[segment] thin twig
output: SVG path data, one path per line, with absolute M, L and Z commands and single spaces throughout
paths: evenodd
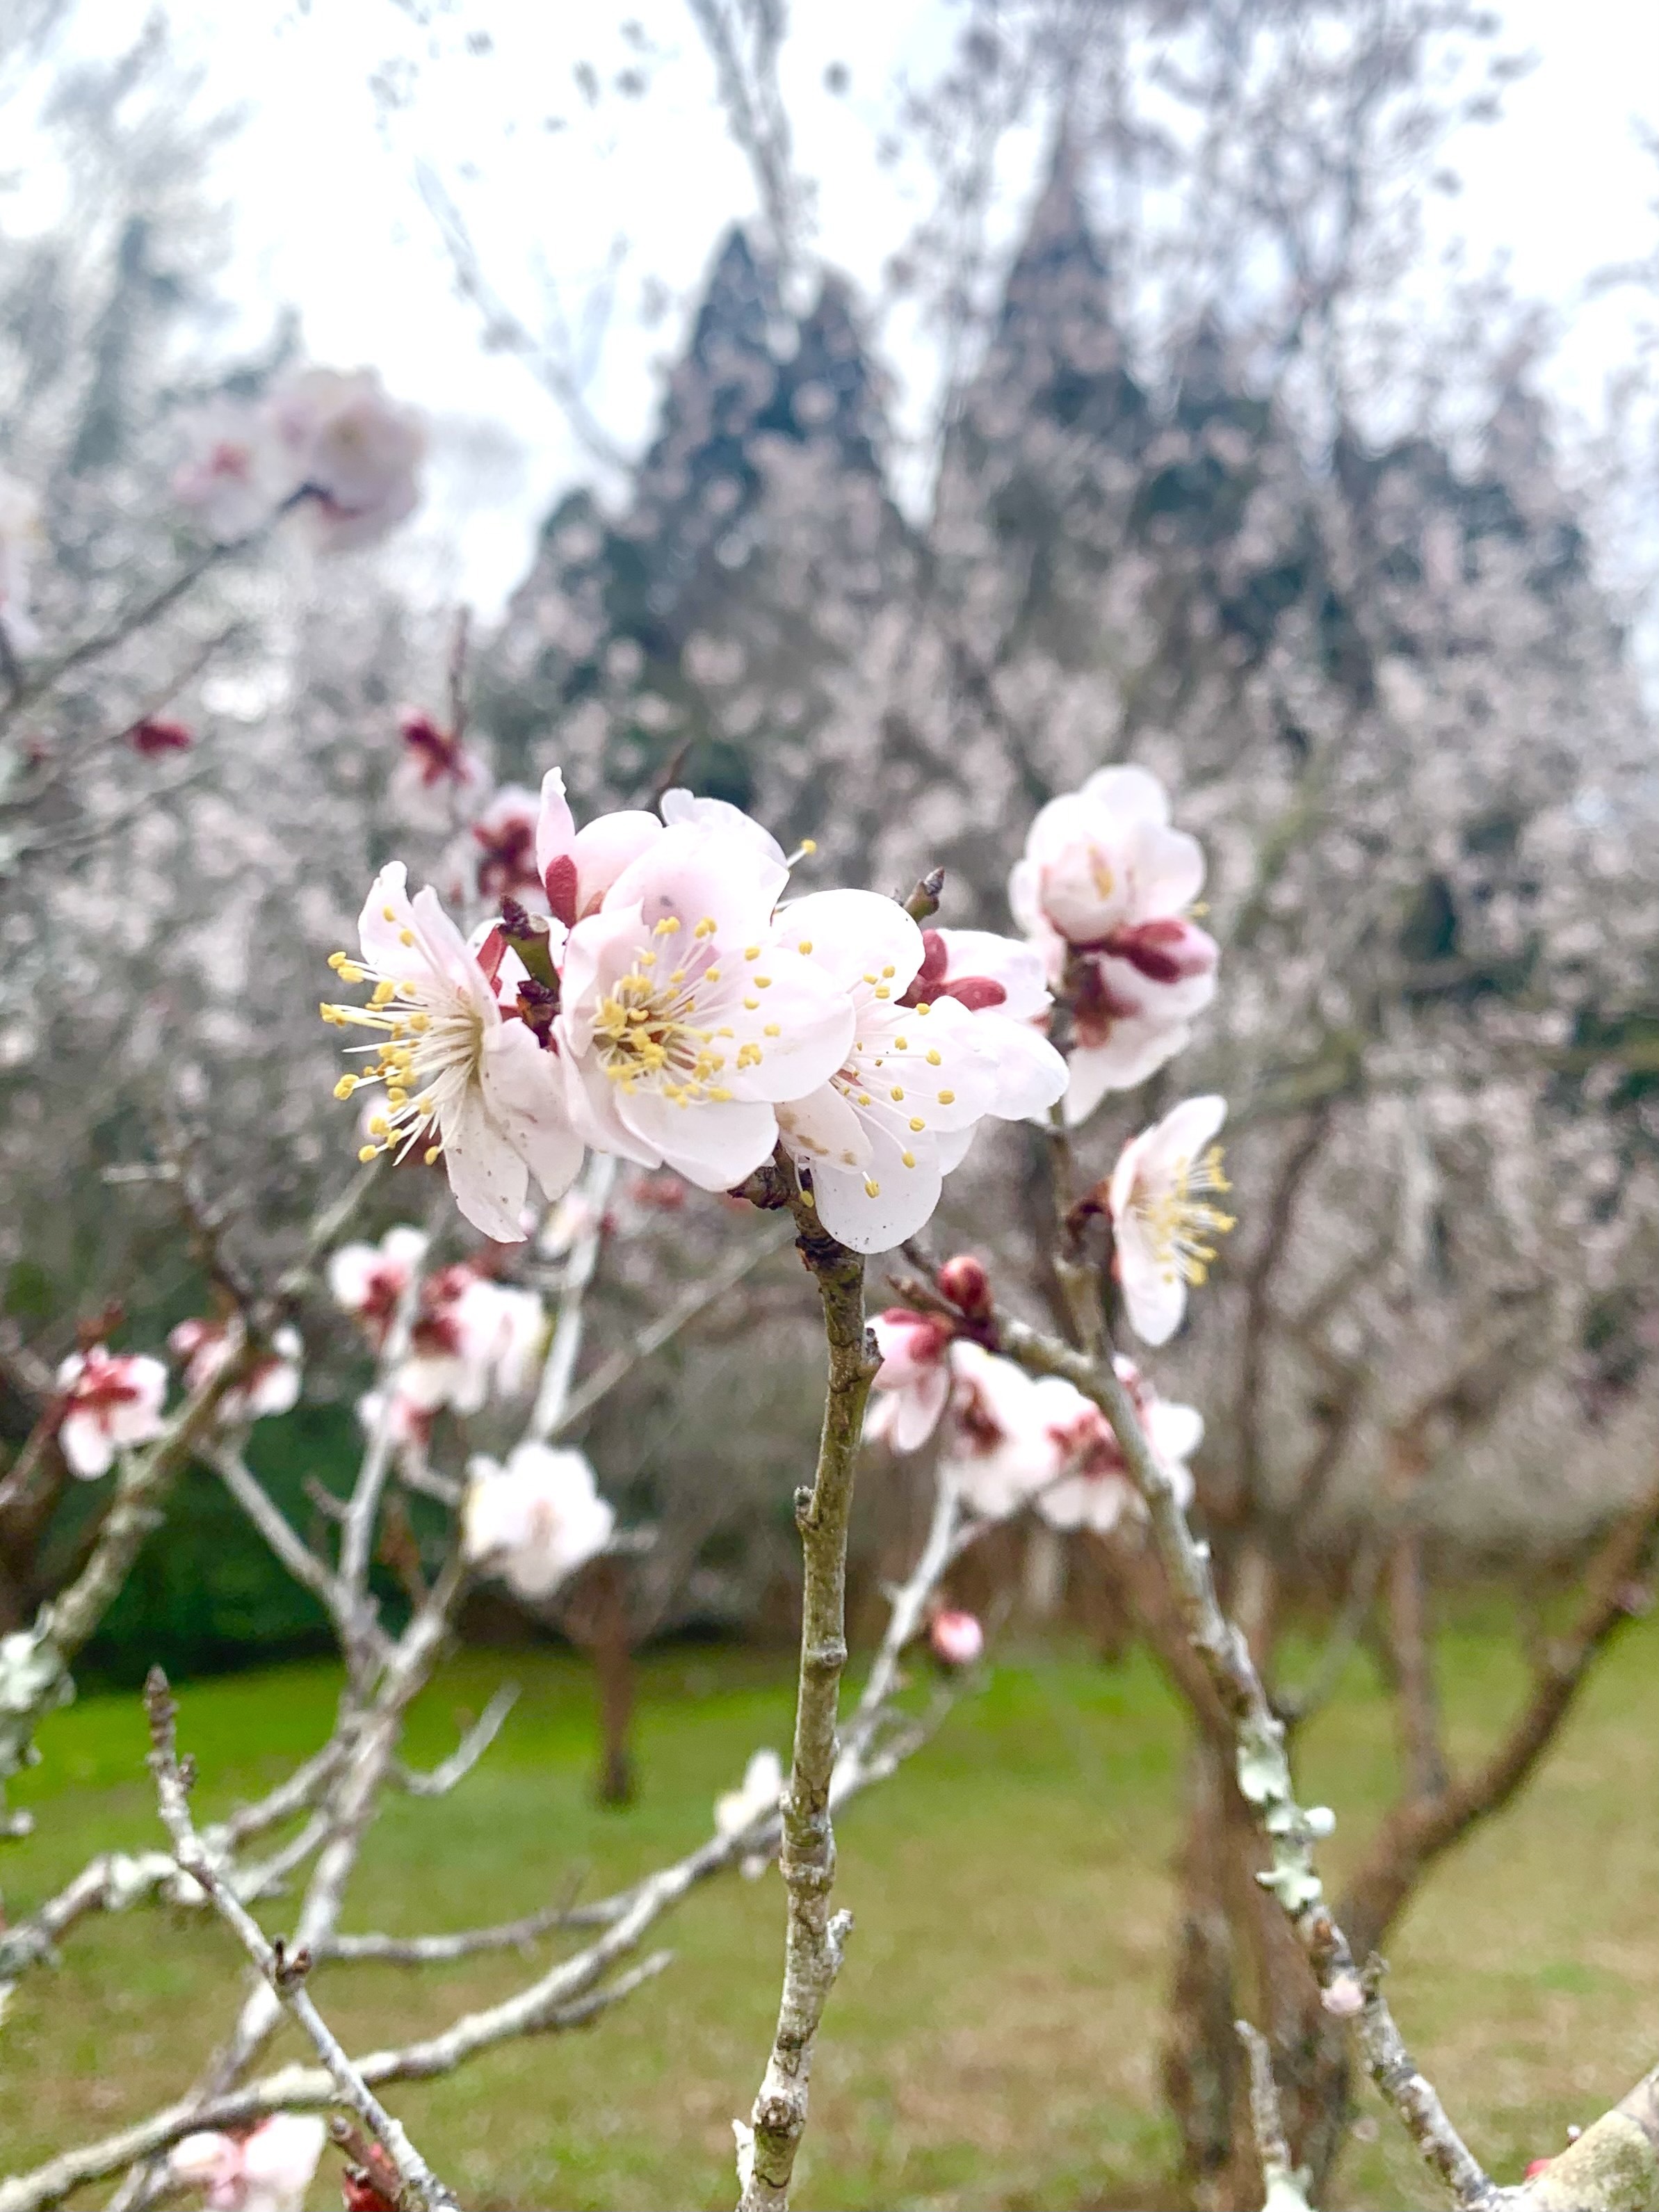
M 787 1219 L 767 1223 L 757 1239 L 732 1254 L 716 1270 L 688 1286 L 665 1310 L 637 1332 L 630 1342 L 610 1354 L 568 1395 L 559 1419 L 548 1432 L 550 1441 L 568 1433 L 594 1406 L 611 1394 L 631 1372 L 790 1241 L 793 1225 Z
M 614 1184 L 617 1164 L 614 1155 L 595 1152 L 591 1158 L 580 1192 L 592 1216 L 571 1249 L 553 1332 L 526 1437 L 544 1443 L 563 1427 L 583 1333 L 585 1298 L 597 1269 L 603 1243 L 605 1212 Z
M 520 1694 L 518 1685 L 507 1682 L 495 1691 L 481 1716 L 463 1737 L 455 1750 L 432 1769 L 424 1771 L 410 1769 L 400 1762 L 393 1763 L 392 1777 L 401 1789 L 416 1797 L 435 1798 L 448 1794 L 469 1773 L 494 1741 Z

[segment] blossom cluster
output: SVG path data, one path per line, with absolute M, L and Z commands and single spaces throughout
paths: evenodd
M 259 400 L 218 399 L 190 425 L 190 452 L 173 477 L 173 495 L 208 534 L 222 544 L 243 538 L 289 507 L 302 511 L 319 550 L 338 552 L 374 544 L 418 505 L 425 436 L 417 414 L 388 398 L 376 373 L 313 368 L 294 372 Z
M 534 1382 L 550 1333 L 545 1309 L 535 1291 L 503 1283 L 466 1261 L 427 1270 L 428 1238 L 419 1229 L 402 1224 L 388 1230 L 378 1243 L 350 1243 L 331 1255 L 327 1276 L 337 1304 L 355 1319 L 374 1350 L 397 1352 L 378 1389 L 362 1398 L 359 1416 L 371 1433 L 385 1421 L 392 1443 L 405 1452 L 422 1454 L 437 1414 L 446 1408 L 464 1418 L 491 1403 L 523 1400 Z M 519 1596 L 532 1601 L 546 1599 L 611 1542 L 616 1520 L 583 1454 L 526 1439 L 501 1463 L 480 1453 L 471 1457 L 461 1513 L 462 1553 L 471 1566 L 501 1576 Z M 401 1312 L 407 1322 L 400 1352 L 391 1342 Z
M 489 789 L 487 770 L 459 741 L 415 716 L 404 732 L 421 777 L 477 809 L 447 867 L 451 897 L 500 908 L 465 935 L 432 886 L 411 895 L 401 861 L 380 871 L 359 918 L 359 950 L 331 959 L 343 982 L 370 987 L 368 1004 L 326 1003 L 324 1019 L 374 1040 L 351 1048 L 368 1063 L 339 1079 L 340 1097 L 375 1087 L 362 1151 L 443 1160 L 460 1212 L 489 1237 L 510 1243 L 527 1234 L 532 1184 L 550 1200 L 569 1189 L 588 1146 L 715 1192 L 735 1188 L 782 1145 L 830 1232 L 861 1252 L 893 1248 L 925 1225 L 981 1120 L 1040 1118 L 1063 1097 L 1067 1120 L 1080 1121 L 1108 1091 L 1137 1084 L 1177 1050 L 1214 988 L 1215 944 L 1188 916 L 1204 872 L 1196 841 L 1170 827 L 1165 793 L 1144 769 L 1111 769 L 1042 810 L 1010 887 L 1024 937 L 921 927 L 895 901 L 854 889 L 787 896 L 791 863 L 763 826 L 726 803 L 670 790 L 659 813 L 623 809 L 577 828 L 556 768 L 539 793 Z M 1145 1206 L 1129 1208 L 1176 1278 L 1207 1249 L 1188 1221 L 1157 1223 Z M 1049 1036 L 1056 996 L 1067 1011 L 1069 1060 Z
M 888 1249 L 923 1226 L 981 1119 L 1042 1115 L 1065 1090 L 1066 1064 L 1040 1030 L 1049 1000 L 1036 946 L 985 933 L 923 929 L 894 901 L 855 889 L 786 896 L 790 863 L 762 826 L 724 803 L 670 791 L 659 814 L 617 811 L 577 830 L 556 769 L 545 778 L 536 821 L 534 906 L 509 895 L 501 918 L 464 937 L 430 887 L 410 896 L 401 862 L 380 872 L 359 919 L 360 953 L 333 957 L 342 981 L 370 986 L 368 1003 L 326 1005 L 325 1019 L 374 1035 L 367 1066 L 341 1078 L 339 1096 L 382 1087 L 364 1149 L 443 1158 L 462 1214 L 500 1242 L 524 1237 L 531 1182 L 555 1200 L 573 1182 L 587 1146 L 714 1192 L 735 1188 L 783 1145 L 829 1231 L 855 1249 Z
M 67 1356 L 57 1370 L 55 1415 L 57 1442 L 72 1474 L 93 1480 L 107 1473 L 119 1454 L 155 1441 L 165 1431 L 168 1374 L 165 1362 L 147 1354 L 115 1352 L 96 1342 Z M 284 1324 L 274 1333 L 268 1349 L 218 1397 L 216 1416 L 221 1425 L 233 1429 L 292 1408 L 300 1395 L 302 1346 L 296 1331 Z M 185 1388 L 192 1395 L 207 1387 L 234 1354 L 230 1328 L 224 1321 L 195 1318 L 181 1322 L 170 1333 L 169 1348 L 182 1364 Z
M 872 1324 L 883 1357 L 865 1434 L 902 1453 L 915 1451 L 939 1431 L 939 1480 L 953 1490 L 968 1512 L 987 1520 L 1006 1519 L 1029 1505 L 1054 1528 L 1109 1531 L 1137 1498 L 1115 1437 L 1100 1410 L 1070 1383 L 1056 1376 L 1036 1376 L 969 1338 L 957 1335 L 945 1318 L 900 1308 L 887 1311 Z M 1192 1493 L 1188 1463 L 1203 1438 L 1203 1419 L 1194 1408 L 1164 1401 L 1133 1363 L 1119 1356 L 1116 1370 L 1134 1399 L 1144 1428 L 1184 1504 Z

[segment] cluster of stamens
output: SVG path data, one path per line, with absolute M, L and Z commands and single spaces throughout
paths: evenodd
M 634 1092 L 643 1079 L 681 1108 L 704 1102 L 724 1103 L 734 1095 L 717 1080 L 727 1064 L 718 1042 L 734 1038 L 730 1026 L 701 1027 L 694 1024 L 699 988 L 720 982 L 714 943 L 718 924 L 707 917 L 695 927 L 690 948 L 671 969 L 659 973 L 662 954 L 655 946 L 637 951 L 631 969 L 614 983 L 600 1000 L 594 1023 L 594 1041 L 605 1073 L 627 1093 Z M 670 957 L 676 957 L 672 941 L 683 927 L 678 916 L 659 920 L 653 933 Z M 745 1042 L 736 1054 L 738 1068 L 755 1065 L 762 1056 L 760 1046 Z M 747 956 L 758 958 L 758 946 Z
M 1146 1225 L 1157 1262 L 1168 1280 L 1182 1278 L 1194 1286 L 1205 1284 L 1210 1266 L 1218 1255 L 1213 1239 L 1225 1235 L 1236 1226 L 1236 1218 L 1210 1202 L 1207 1194 L 1225 1194 L 1232 1188 L 1222 1170 L 1223 1147 L 1214 1144 L 1195 1161 L 1179 1160 L 1166 1185 L 1153 1194 L 1137 1194 L 1133 1202 L 1134 1210 Z
M 385 1085 L 385 1110 L 371 1116 L 358 1158 L 366 1164 L 385 1152 L 403 1158 L 428 1135 L 423 1158 L 428 1165 L 438 1160 L 442 1146 L 436 1124 L 440 1095 L 469 1077 L 477 1063 L 481 1040 L 480 1023 L 470 1009 L 434 1012 L 420 1004 L 420 988 L 414 981 L 377 975 L 344 952 L 331 954 L 329 963 L 343 984 L 373 983 L 367 1005 L 324 1002 L 319 1010 L 323 1020 L 333 1026 L 365 1028 L 380 1033 L 377 1043 L 347 1049 L 376 1055 L 372 1065 L 341 1077 L 334 1088 L 336 1098 L 349 1099 L 360 1089 L 377 1084 Z M 405 941 L 414 943 L 413 932 L 404 931 Z M 389 907 L 385 918 L 396 919 Z

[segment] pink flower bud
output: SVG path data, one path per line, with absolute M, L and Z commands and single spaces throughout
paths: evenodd
M 958 1255 L 945 1263 L 939 1271 L 938 1280 L 940 1291 L 963 1313 L 975 1319 L 988 1318 L 992 1310 L 992 1295 L 988 1273 L 982 1262 L 973 1255 Z
M 981 1656 L 984 1649 L 984 1632 L 977 1618 L 967 1611 L 945 1609 L 935 1615 L 929 1631 L 931 1645 L 937 1657 L 948 1667 L 964 1667 L 974 1664 Z
M 1321 1999 L 1322 2008 L 1333 2017 L 1346 2019 L 1358 2016 L 1364 2009 L 1364 1992 L 1358 1976 L 1351 1972 L 1338 1973 L 1322 1992 Z

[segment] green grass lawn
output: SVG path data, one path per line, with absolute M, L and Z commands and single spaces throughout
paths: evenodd
M 902 1774 L 848 1810 L 841 1826 L 840 1888 L 858 1923 L 821 2042 L 797 2197 L 802 2208 L 1153 2206 L 1175 2203 L 1156 2068 L 1182 1753 L 1177 1717 L 1146 1664 L 1014 1654 Z M 1393 1944 L 1391 1991 L 1412 2046 L 1500 2179 L 1621 2093 L 1659 2051 L 1659 1624 L 1642 1625 L 1613 1652 L 1526 1802 L 1443 1866 Z M 659 1930 L 677 1955 L 665 1976 L 587 2031 L 502 2047 L 456 2076 L 392 2093 L 417 2142 L 470 2208 L 729 2205 L 732 2115 L 747 2112 L 770 2035 L 781 1948 L 781 1890 L 772 1871 L 758 1882 L 717 1879 Z M 548 1654 L 468 1654 L 452 1666 L 415 1715 L 410 1755 L 435 1759 L 503 1675 L 526 1690 L 501 1740 L 453 1798 L 389 1802 L 370 1840 L 346 1925 L 414 1931 L 505 1917 L 547 1900 L 582 1869 L 591 1894 L 694 1843 L 754 1747 L 787 1742 L 791 1698 L 782 1663 L 752 1655 L 671 1650 L 644 1665 L 638 1803 L 618 1813 L 592 1802 L 592 1687 L 580 1662 Z M 0 2039 L 0 2171 L 14 2170 L 178 2093 L 228 2020 L 238 1970 L 229 1937 L 214 1924 L 143 1909 L 82 1926 L 57 1969 L 24 1984 Z M 13 1911 L 21 1911 L 101 1846 L 157 1843 L 137 1698 L 89 1698 L 43 1729 L 44 1763 L 18 1794 L 39 1815 L 38 1835 L 0 1860 Z M 198 1758 L 204 1814 L 259 1790 L 327 1733 L 334 1677 L 311 1665 L 204 1683 L 181 1693 L 181 1743 Z M 415 1972 L 384 1966 L 319 1971 L 314 1991 L 353 2049 L 404 2039 L 524 1981 L 533 1969 L 515 1957 Z M 1334 1863 L 1382 1804 L 1391 1780 L 1389 1713 L 1358 1664 L 1338 1706 L 1309 1733 L 1305 1794 L 1339 1808 Z M 1519 1669 L 1499 1638 L 1469 1630 L 1443 1642 L 1453 1749 L 1474 1756 L 1519 1691 Z M 1332 2203 L 1358 2208 L 1435 2201 L 1370 2091 Z

